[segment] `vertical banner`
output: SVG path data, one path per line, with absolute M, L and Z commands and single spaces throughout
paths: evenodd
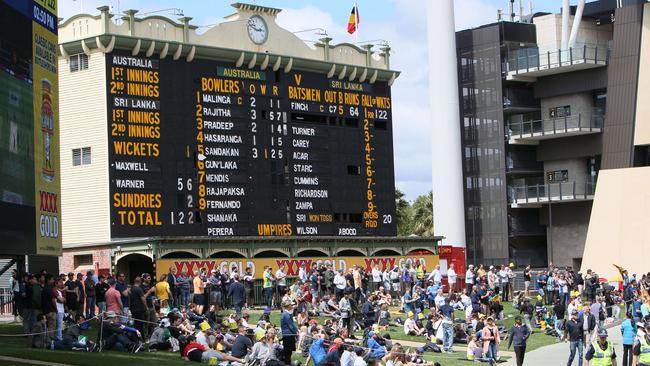
M 56 0 L 35 0 L 32 5 L 33 71 L 34 119 L 34 152 L 36 239 L 36 254 L 41 255 L 61 255 L 62 250 L 60 204 L 60 178 L 58 101 L 57 48 L 58 47 L 56 5 Z

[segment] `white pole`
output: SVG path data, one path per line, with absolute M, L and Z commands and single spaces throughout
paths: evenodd
M 568 46 L 569 30 L 570 4 L 570 0 L 563 0 L 562 17 L 561 40 L 561 46 L 560 48 L 562 51 L 567 50 Z
M 575 46 L 577 36 L 580 26 L 581 20 L 583 13 L 585 5 L 586 0 L 579 0 L 577 7 L 576 12 L 571 30 L 571 32 L 568 43 L 568 47 L 571 48 Z
M 434 230 L 436 234 L 446 237 L 443 244 L 458 247 L 465 247 L 465 224 L 460 129 L 460 120 L 458 94 L 458 82 L 453 0 L 427 1 L 428 48 L 429 52 L 429 80 L 430 116 L 432 127 L 432 168 L 433 178 L 432 182 L 434 217 Z

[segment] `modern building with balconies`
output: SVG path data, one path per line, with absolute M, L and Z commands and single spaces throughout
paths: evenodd
M 582 9 L 572 6 L 567 12 L 531 14 L 462 31 L 456 33 L 459 86 L 461 141 L 462 145 L 467 249 L 469 263 L 500 264 L 513 261 L 520 265 L 545 265 L 549 262 L 580 268 L 600 169 L 625 168 L 649 163 L 648 145 L 634 146 L 635 104 L 638 110 L 637 92 L 645 0 L 599 0 L 586 3 Z M 563 26 L 568 24 L 572 34 L 563 32 Z

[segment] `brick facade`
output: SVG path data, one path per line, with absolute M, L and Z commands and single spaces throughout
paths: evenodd
M 98 274 L 108 274 L 111 270 L 111 248 L 107 246 L 104 247 L 65 249 L 61 257 L 59 257 L 59 267 L 61 273 L 76 272 L 85 272 L 93 268 Z M 92 261 L 89 261 L 89 256 L 92 256 Z

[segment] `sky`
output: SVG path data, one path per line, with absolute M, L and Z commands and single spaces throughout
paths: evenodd
M 358 34 L 352 37 L 346 33 L 346 26 L 353 0 L 239 0 L 245 2 L 283 9 L 277 20 L 279 25 L 292 31 L 320 28 L 326 29 L 334 43 L 379 40 L 386 40 L 391 46 L 391 68 L 403 72 L 392 87 L 395 167 L 396 187 L 405 193 L 407 199 L 411 200 L 431 190 L 431 135 L 428 92 L 429 80 L 426 22 L 425 11 L 419 11 L 424 5 L 424 1 L 439 1 L 435 0 L 357 0 L 361 19 Z M 234 0 L 59 0 L 59 17 L 66 18 L 82 12 L 98 15 L 97 7 L 104 5 L 112 6 L 112 13 L 129 9 L 139 9 L 139 14 L 151 12 L 172 18 L 178 18 L 173 11 L 165 9 L 180 8 L 185 16 L 192 17 L 191 23 L 198 26 L 205 26 L 220 22 L 223 17 L 235 11 L 230 5 Z M 496 21 L 497 9 L 507 9 L 508 0 L 455 0 L 455 22 L 457 31 Z M 561 0 L 536 0 L 534 11 L 557 11 L 561 6 Z M 308 41 L 318 40 L 319 36 L 313 32 L 303 32 L 299 36 Z M 527 10 L 529 0 L 522 0 Z M 199 32 L 207 30 L 200 27 Z

